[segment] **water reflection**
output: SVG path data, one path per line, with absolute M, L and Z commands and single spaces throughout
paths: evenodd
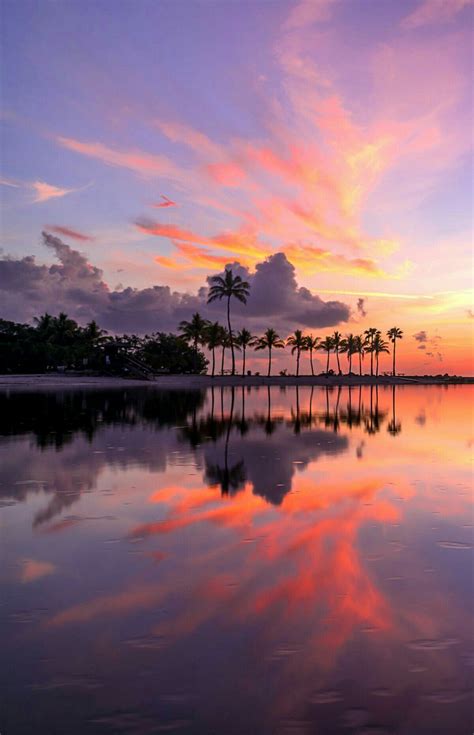
M 220 389 L 181 393 L 146 390 L 27 394 L 16 393 L 0 396 L 0 483 L 4 560 L 1 579 L 4 664 L 0 682 L 7 699 L 5 732 L 31 732 L 37 717 L 43 729 L 77 733 L 308 733 L 463 733 L 470 726 L 472 661 L 468 654 L 471 629 L 472 505 L 468 442 L 471 438 L 470 386 L 460 386 L 448 391 L 437 388 L 354 388 Z

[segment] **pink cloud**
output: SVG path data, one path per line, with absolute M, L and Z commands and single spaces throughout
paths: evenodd
M 174 207 L 177 206 L 176 202 L 175 202 L 164 195 L 160 195 L 163 201 L 158 203 L 153 204 L 152 206 L 157 209 L 162 208 Z
M 71 193 L 82 191 L 86 187 L 78 188 L 61 188 L 42 181 L 36 181 L 31 184 L 31 188 L 35 190 L 36 194 L 33 200 L 34 203 L 41 203 L 53 198 L 60 198 Z
M 125 168 L 145 176 L 166 176 L 173 179 L 182 179 L 182 172 L 170 159 L 162 155 L 151 154 L 138 150 L 119 151 L 97 142 L 84 142 L 69 138 L 59 136 L 56 141 L 62 146 L 77 153 L 99 160 L 107 165 Z
M 45 229 L 72 239 L 85 242 L 94 240 L 94 238 L 90 236 L 84 234 L 78 231 L 67 227 L 56 225 L 46 225 Z

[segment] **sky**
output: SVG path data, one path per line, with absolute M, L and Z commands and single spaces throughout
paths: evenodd
M 400 327 L 405 335 L 398 351 L 400 372 L 473 374 L 472 232 L 472 99 L 473 0 L 316 0 L 261 2 L 147 2 L 37 2 L 10 0 L 3 4 L 1 187 L 0 313 L 4 318 L 30 321 L 35 314 L 63 309 L 82 323 L 95 317 L 109 332 L 171 330 L 197 310 L 210 319 L 222 318 L 221 306 L 206 307 L 207 279 L 229 264 L 252 284 L 248 306 L 235 308 L 235 327 L 250 326 L 256 333 L 272 325 L 285 337 L 296 328 L 322 337 L 334 330 L 358 333 L 369 327 Z M 264 366 L 264 354 L 253 363 Z

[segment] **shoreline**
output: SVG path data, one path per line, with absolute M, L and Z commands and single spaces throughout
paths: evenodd
M 61 374 L 25 374 L 23 375 L 0 375 L 0 392 L 15 389 L 41 390 L 46 389 L 123 388 L 142 387 L 168 389 L 202 389 L 214 386 L 223 387 L 296 386 L 343 387 L 355 386 L 432 385 L 451 385 L 474 384 L 474 377 L 461 377 L 442 378 L 418 376 L 379 376 L 378 378 L 369 376 L 313 376 L 309 375 L 295 376 L 235 376 L 183 375 L 160 375 L 151 380 L 106 376 L 85 376 Z

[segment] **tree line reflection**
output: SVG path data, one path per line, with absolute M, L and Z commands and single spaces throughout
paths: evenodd
M 34 434 L 38 448 L 55 447 L 59 449 L 80 434 L 90 441 L 103 426 L 123 425 L 132 426 L 141 425 L 159 430 L 179 425 L 181 437 L 194 447 L 208 441 L 216 441 L 236 430 L 243 437 L 253 428 L 262 428 L 267 436 L 271 436 L 279 425 L 285 424 L 296 434 L 319 427 L 338 433 L 342 427 L 361 428 L 368 434 L 378 434 L 388 417 L 387 431 L 396 436 L 402 428 L 396 414 L 396 386 L 392 386 L 391 413 L 379 407 L 379 386 L 369 386 L 364 397 L 362 386 L 344 388 L 340 387 L 310 388 L 309 401 L 301 408 L 301 387 L 279 389 L 283 393 L 293 392 L 288 416 L 273 411 L 274 389 L 267 385 L 265 407 L 254 407 L 250 416 L 247 407 L 247 399 L 261 389 L 248 387 L 234 388 L 211 387 L 209 405 L 205 405 L 206 393 L 201 390 L 175 391 L 155 391 L 148 389 L 133 389 L 129 391 L 76 391 L 31 393 L 24 392 L 0 393 L 0 436 L 11 436 L 29 433 Z M 316 390 L 319 394 L 316 406 Z
M 391 410 L 379 407 L 379 389 L 375 386 L 368 388 L 322 388 L 277 390 L 268 386 L 260 390 L 247 387 L 231 388 L 214 387 L 207 391 L 154 391 L 150 389 L 40 393 L 13 392 L 0 395 L 0 436 L 32 435 L 37 447 L 46 455 L 39 475 L 52 474 L 48 482 L 30 483 L 28 473 L 15 478 L 0 491 L 0 496 L 24 501 L 30 492 L 54 492 L 53 502 L 35 519 L 35 526 L 47 523 L 79 499 L 83 490 L 94 488 L 100 469 L 106 465 L 126 466 L 134 462 L 153 471 L 164 472 L 171 456 L 183 443 L 195 456 L 196 466 L 203 469 L 202 482 L 219 490 L 222 496 L 235 495 L 250 483 L 253 493 L 278 506 L 291 490 L 294 474 L 319 458 L 348 452 L 348 431 L 357 430 L 372 436 L 384 428 L 394 436 L 402 430 L 396 412 L 396 388 L 392 390 Z M 114 453 L 109 445 L 122 444 L 121 454 Z M 361 444 L 355 453 L 359 461 L 363 457 Z M 110 434 L 110 428 L 119 430 L 119 434 Z M 87 441 L 75 444 L 79 437 Z M 133 430 L 124 434 L 126 426 Z M 158 440 L 154 432 L 162 434 Z M 51 449 L 55 458 L 52 465 Z

